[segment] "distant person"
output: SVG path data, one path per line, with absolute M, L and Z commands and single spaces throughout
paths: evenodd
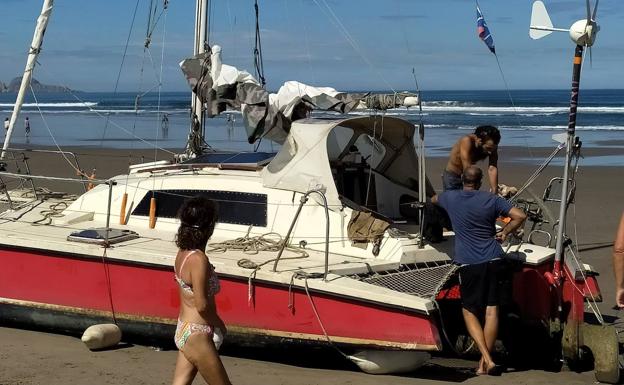
M 29 118 L 27 117 L 26 117 L 24 122 L 25 134 L 25 135 L 28 140 L 30 137 L 31 130 Z
M 623 211 L 615 237 L 613 251 L 613 266 L 615 275 L 616 293 L 616 306 L 620 309 L 624 308 L 624 213 Z
M 488 192 L 480 191 L 483 174 L 480 168 L 472 165 L 462 171 L 463 189 L 446 191 L 432 198 L 432 202 L 437 203 L 448 212 L 455 234 L 455 249 L 453 257 L 454 263 L 459 264 L 459 277 L 463 316 L 467 330 L 475 342 L 482 356 L 476 371 L 476 375 L 495 374 L 497 367 L 491 355 L 498 332 L 498 310 L 500 291 L 500 262 L 504 252 L 500 244 L 513 232 L 519 228 L 527 217 L 523 211 L 514 207 L 505 199 Z M 511 221 L 500 231 L 496 232 L 496 218 L 501 216 L 511 217 Z
M 219 280 L 204 250 L 216 224 L 217 216 L 216 204 L 210 199 L 199 196 L 187 200 L 178 211 L 178 216 L 181 222 L 175 240 L 179 249 L 174 263 L 174 277 L 179 287 L 180 309 L 174 341 L 179 350 L 173 380 L 173 385 L 192 384 L 198 370 L 208 384 L 230 384 L 228 376 L 218 354 L 218 346 L 215 341 L 219 344 L 227 330 L 217 311 L 215 297 L 220 290 Z
M 163 138 L 167 138 L 168 137 L 169 121 L 168 114 L 164 112 L 161 123 L 162 133 Z
M 9 118 L 7 116 L 4 121 L 4 125 L 5 131 L 8 131 L 10 124 Z
M 443 174 L 443 187 L 444 191 L 462 189 L 462 175 L 467 168 L 488 157 L 488 178 L 490 185 L 490 192 L 496 194 L 498 191 L 498 165 L 497 167 L 498 155 L 497 148 L 501 138 L 500 132 L 495 126 L 483 125 L 476 128 L 474 133 L 462 137 L 452 148 L 449 159 Z

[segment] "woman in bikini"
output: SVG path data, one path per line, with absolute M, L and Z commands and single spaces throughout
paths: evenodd
M 215 298 L 220 289 L 219 281 L 204 251 L 215 226 L 217 209 L 214 202 L 204 197 L 194 197 L 184 203 L 177 214 L 181 222 L 175 241 L 179 248 L 174 265 L 174 278 L 179 286 L 180 300 L 180 309 L 175 338 L 175 343 L 179 350 L 172 385 L 188 385 L 192 383 L 198 371 L 207 383 L 213 385 L 230 383 L 228 376 L 218 354 L 213 338 L 214 335 L 220 336 L 226 333 L 226 327 L 217 313 Z

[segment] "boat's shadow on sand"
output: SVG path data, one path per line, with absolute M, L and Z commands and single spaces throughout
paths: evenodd
M 224 345 L 220 351 L 221 355 L 260 361 L 264 361 L 304 368 L 361 372 L 357 365 L 345 358 L 332 347 L 290 346 L 264 347 L 245 347 L 237 345 Z M 444 357 L 436 357 L 415 371 L 399 374 L 392 374 L 391 376 L 437 380 L 437 381 L 462 382 L 476 376 L 475 369 L 477 362 L 461 359 L 451 359 Z

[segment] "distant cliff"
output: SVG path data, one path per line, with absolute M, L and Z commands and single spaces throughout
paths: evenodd
M 65 92 L 70 90 L 67 87 L 54 85 L 46 85 L 41 83 L 33 78 L 31 81 L 31 86 L 35 92 Z M 22 77 L 16 77 L 7 84 L 0 82 L 0 92 L 18 92 L 21 84 Z

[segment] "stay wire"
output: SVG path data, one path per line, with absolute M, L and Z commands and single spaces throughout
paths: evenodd
M 64 151 L 61 148 L 59 144 L 51 130 L 44 116 L 40 106 L 38 102 L 38 99 L 34 90 L 31 83 L 30 88 L 32 96 L 43 123 L 57 149 L 62 156 L 69 165 L 76 173 L 76 174 L 88 178 L 90 177 L 83 171 L 78 169 L 71 161 L 66 155 Z
M 344 39 L 351 45 L 354 50 L 371 69 L 387 86 L 393 93 L 398 93 L 396 91 L 378 69 L 368 58 L 358 44 L 327 2 L 326 0 L 312 0 L 320 8 L 322 12 L 326 14 L 343 35 Z M 319 1 L 323 2 L 323 7 L 319 2 Z
M 47 71 L 46 67 L 39 64 L 38 69 L 42 70 L 52 77 L 58 83 L 76 100 L 84 106 L 88 111 L 93 113 L 102 118 L 108 119 L 108 115 L 103 114 L 87 102 L 74 93 L 67 85 L 56 76 L 48 71 Z M 123 132 L 129 135 L 133 138 L 146 144 L 150 149 L 155 144 L 136 135 L 131 131 L 112 120 L 110 120 L 111 124 L 115 127 L 119 129 Z M 164 148 L 158 148 L 162 151 L 170 154 L 171 155 L 177 155 L 173 152 Z
M 519 118 L 519 114 L 517 109 L 504 73 L 502 69 L 498 55 L 494 53 L 499 71 L 501 75 L 501 77 L 505 86 L 506 91 L 513 108 L 514 112 L 514 115 L 519 128 L 523 128 L 524 127 L 522 123 L 520 122 Z
M 508 96 L 514 112 L 513 114 L 517 124 L 518 128 L 522 128 L 525 126 L 521 122 L 519 117 L 519 113 L 516 106 L 515 102 L 513 98 L 507 81 L 503 70 L 497 52 L 492 52 L 495 57 L 498 69 L 500 74 Z M 530 147 L 527 142 L 527 148 L 529 152 L 529 156 L 533 159 L 533 154 L 530 149 Z M 478 2 L 478 0 L 475 0 L 475 4 L 481 11 L 483 14 L 483 11 Z
M 140 0 L 137 0 L 133 14 L 129 32 L 127 37 L 121 62 L 117 76 L 113 93 L 113 98 L 115 98 L 117 94 L 119 84 L 121 75 L 127 54 L 128 48 L 136 18 L 137 13 Z M 102 144 L 106 134 L 109 122 L 110 112 L 106 116 L 106 121 L 102 136 L 101 143 Z
M 158 82 L 158 92 L 157 111 L 155 129 L 154 161 L 155 163 L 158 159 L 158 146 L 159 124 L 161 121 L 161 97 L 163 81 L 164 55 L 165 50 L 166 34 L 167 14 L 166 10 L 167 6 L 166 0 L 161 13 L 161 17 L 164 13 L 163 29 L 162 36 L 161 51 L 161 55 L 160 70 Z M 154 191 L 155 189 L 155 177 L 154 179 Z

